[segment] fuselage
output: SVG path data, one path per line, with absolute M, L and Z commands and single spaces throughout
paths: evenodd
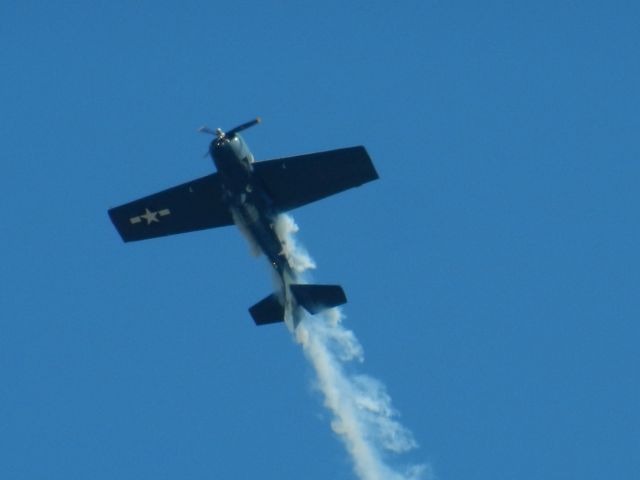
M 275 218 L 278 213 L 274 208 L 273 203 L 266 190 L 258 177 L 253 174 L 253 166 L 254 158 L 243 138 L 236 132 L 230 137 L 223 136 L 212 141 L 210 147 L 210 152 L 223 184 L 225 195 L 224 200 L 232 213 L 234 220 L 242 230 L 250 236 L 250 241 L 257 245 L 266 256 L 284 283 L 285 275 L 291 275 L 291 268 L 287 258 L 283 251 L 283 244 L 275 229 Z

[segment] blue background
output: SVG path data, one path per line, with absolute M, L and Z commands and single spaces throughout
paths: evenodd
M 640 9 L 635 2 L 456 2 L 241 2 L 2 2 L 0 6 L 0 105 L 2 240 L 0 276 L 0 479 L 354 478 L 350 460 L 332 431 L 305 357 L 283 326 L 256 328 L 245 310 L 272 289 L 267 264 L 250 257 L 245 240 L 232 228 L 123 245 L 105 213 L 108 208 L 213 171 L 211 161 L 201 159 L 210 139 L 194 131 L 203 123 L 227 129 L 261 114 L 264 123 L 244 135 L 258 160 L 364 143 L 373 158 L 382 180 L 294 212 L 302 240 L 318 263 L 317 281 L 342 283 L 349 297 L 346 323 L 362 342 L 367 357 L 362 369 L 385 382 L 405 425 L 413 431 L 421 448 L 390 463 L 430 463 L 439 479 L 636 479 L 640 471 L 638 239 Z

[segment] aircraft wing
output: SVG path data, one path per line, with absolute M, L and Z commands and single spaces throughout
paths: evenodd
M 225 226 L 233 224 L 232 216 L 223 201 L 223 192 L 219 176 L 215 173 L 174 187 L 114 208 L 109 210 L 109 215 L 116 228 L 125 242 L 134 241 L 204 229 Z
M 280 211 L 287 211 L 379 178 L 377 173 L 366 150 L 363 146 L 346 148 L 259 162 L 254 164 L 254 170 L 274 202 L 276 209 Z

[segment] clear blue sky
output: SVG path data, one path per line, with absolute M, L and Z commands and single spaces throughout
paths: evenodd
M 354 479 L 349 458 L 333 433 L 305 358 L 284 327 L 255 328 L 246 309 L 272 289 L 267 264 L 251 257 L 242 236 L 232 228 L 124 245 L 107 217 L 107 208 L 214 171 L 210 161 L 202 159 L 209 139 L 194 132 L 203 123 L 226 129 L 261 114 L 264 123 L 244 135 L 258 160 L 358 144 L 366 145 L 381 176 L 380 181 L 294 212 L 301 238 L 318 264 L 317 281 L 342 284 L 349 297 L 346 322 L 364 345 L 366 360 L 361 370 L 384 380 L 405 425 L 412 430 L 421 448 L 391 463 L 429 462 L 440 480 L 637 479 L 640 471 L 639 236 L 640 124 L 640 9 L 635 2 L 467 2 L 445 1 L 385 2 L 2 2 L 0 6 L 0 108 L 2 229 L 0 273 L 0 479 L 203 479 L 207 478 Z

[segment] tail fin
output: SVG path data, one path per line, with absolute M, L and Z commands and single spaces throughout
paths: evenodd
M 276 294 L 271 294 L 256 304 L 250 307 L 249 311 L 257 326 L 280 322 L 284 321 L 284 307 Z
M 313 315 L 323 310 L 341 305 L 347 302 L 346 296 L 341 286 L 335 285 L 292 284 L 289 288 L 298 305 L 302 306 L 306 310 Z

